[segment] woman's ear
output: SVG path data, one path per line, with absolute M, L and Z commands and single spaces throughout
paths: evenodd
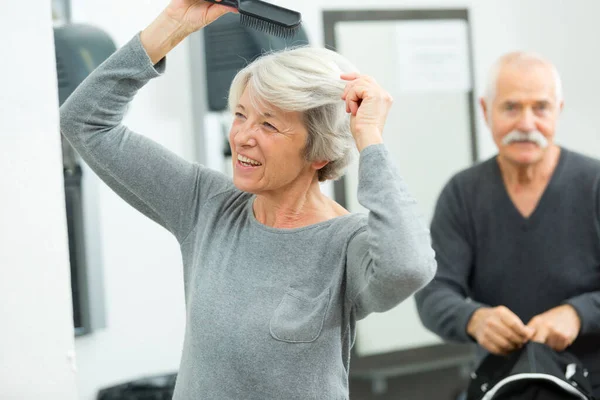
M 311 163 L 311 165 L 315 170 L 319 170 L 326 166 L 329 162 L 330 161 L 315 161 Z

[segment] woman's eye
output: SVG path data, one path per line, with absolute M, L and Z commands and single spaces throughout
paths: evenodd
M 236 118 L 245 118 L 245 117 L 242 113 L 236 112 L 235 115 Z
M 277 128 L 270 124 L 271 123 L 264 122 L 263 125 L 264 126 L 268 129 L 273 131 L 277 131 Z

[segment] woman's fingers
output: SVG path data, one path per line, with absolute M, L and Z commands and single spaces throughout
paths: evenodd
M 357 112 L 363 100 L 368 98 L 373 97 L 373 93 L 375 88 L 367 82 L 357 82 L 349 88 L 345 96 L 345 100 L 352 115 L 356 115 Z
M 349 81 L 355 80 L 361 76 L 359 73 L 355 72 L 351 72 L 349 73 L 345 73 L 341 74 L 341 79 Z

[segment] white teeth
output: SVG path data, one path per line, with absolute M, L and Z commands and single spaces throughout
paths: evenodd
M 251 159 L 242 155 L 239 155 L 238 153 L 238 160 L 244 163 L 256 166 L 258 166 L 263 165 L 257 161 Z

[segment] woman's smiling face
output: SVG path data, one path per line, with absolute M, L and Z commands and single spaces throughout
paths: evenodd
M 313 177 L 317 171 L 311 162 L 307 161 L 304 154 L 308 133 L 303 121 L 303 115 L 298 112 L 287 112 L 267 104 L 256 106 L 251 100 L 251 87 L 247 85 L 234 111 L 234 119 L 229 136 L 229 142 L 232 150 L 233 180 L 236 187 L 242 191 L 258 194 L 286 190 L 298 183 L 300 178 Z

